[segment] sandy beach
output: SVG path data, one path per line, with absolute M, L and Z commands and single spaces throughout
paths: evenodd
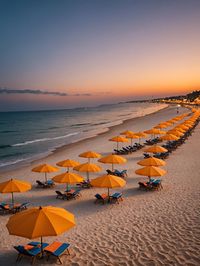
M 82 190 L 82 197 L 76 200 L 66 201 L 56 199 L 55 189 L 64 191 L 64 185 L 56 184 L 55 188 L 45 190 L 36 188 L 35 183 L 37 179 L 43 180 L 43 174 L 30 172 L 32 168 L 40 163 L 48 163 L 54 165 L 59 161 L 69 158 L 77 160 L 82 163 L 87 161 L 77 156 L 82 152 L 90 150 L 106 155 L 112 152 L 116 144 L 107 140 L 112 137 L 127 129 L 135 131 L 143 131 L 151 128 L 160 122 L 170 119 L 176 115 L 176 106 L 170 106 L 153 114 L 129 120 L 120 125 L 113 127 L 108 131 L 97 136 L 59 149 L 48 157 L 17 170 L 1 173 L 1 180 L 3 181 L 9 178 L 15 178 L 30 181 L 33 185 L 32 190 L 25 193 L 15 194 L 16 201 L 21 202 L 30 201 L 32 206 L 49 205 L 65 208 L 75 215 L 77 225 L 69 231 L 56 237 L 45 237 L 44 241 L 50 243 L 56 240 L 71 243 L 70 251 L 71 255 L 62 257 L 63 265 L 113 266 L 124 265 L 148 266 L 167 265 L 200 265 L 200 203 L 199 199 L 200 185 L 199 179 L 200 175 L 199 160 L 200 134 L 200 124 L 196 127 L 193 133 L 185 143 L 172 153 L 166 161 L 167 174 L 162 179 L 163 189 L 159 191 L 153 191 L 147 192 L 138 190 L 138 182 L 146 179 L 135 174 L 135 170 L 139 168 L 137 162 L 143 158 L 143 149 L 130 155 L 126 155 L 127 163 L 116 167 L 118 170 L 128 169 L 127 185 L 122 189 L 116 189 L 112 191 L 122 191 L 125 200 L 119 204 L 94 204 L 94 194 L 106 192 L 106 189 L 93 188 Z M 11 215 L 2 215 L 0 219 L 0 265 L 15 265 L 17 254 L 12 245 L 29 243 L 28 239 L 10 236 L 5 225 Z M 56 265 L 55 259 L 48 260 L 36 260 L 35 265 Z M 98 174 L 91 174 L 91 178 L 105 173 L 109 166 L 101 164 L 104 170 Z M 1 194 L 1 201 L 10 201 L 10 195 Z M 30 265 L 30 260 L 23 259 L 17 265 Z M 180 108 L 180 114 L 188 112 L 187 108 Z M 48 174 L 49 179 L 57 174 Z M 59 173 L 65 172 L 62 168 Z

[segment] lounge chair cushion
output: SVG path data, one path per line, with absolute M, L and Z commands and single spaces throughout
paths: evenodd
M 28 244 L 24 246 L 25 251 L 26 250 L 30 250 L 34 248 L 34 246 L 32 245 L 28 245 Z
M 112 193 L 111 197 L 114 198 L 118 199 L 119 198 L 122 196 L 122 193 L 117 192 L 113 194 Z
M 54 252 L 63 244 L 60 242 L 53 242 L 53 243 L 46 247 L 45 250 L 45 251 Z
M 61 255 L 65 250 L 69 248 L 70 244 L 69 243 L 53 242 L 50 246 L 45 248 L 44 250 L 51 253 L 53 255 L 57 257 Z

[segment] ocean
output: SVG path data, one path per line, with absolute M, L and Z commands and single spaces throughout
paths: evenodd
M 107 131 L 112 126 L 120 124 L 125 120 L 132 118 L 143 116 L 163 108 L 166 105 L 151 103 L 121 103 L 117 104 L 103 105 L 95 107 L 68 109 L 63 110 L 39 111 L 17 112 L 0 112 L 0 170 L 5 170 L 25 164 L 36 159 L 41 158 L 46 156 L 57 148 L 98 134 Z

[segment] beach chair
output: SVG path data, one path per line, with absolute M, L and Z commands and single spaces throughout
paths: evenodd
M 138 182 L 139 186 L 140 191 L 141 190 L 145 190 L 146 191 L 151 189 L 151 187 L 148 182 Z
M 20 211 L 24 211 L 23 210 L 27 209 L 27 207 L 31 204 L 28 202 L 24 202 L 26 203 L 23 203 L 20 205 L 16 207 L 14 207 L 14 209 L 15 213 Z
M 53 180 L 47 180 L 44 184 L 48 187 L 50 188 L 55 186 L 55 182 L 54 184 Z
M 48 188 L 49 186 L 45 183 L 41 182 L 40 180 L 36 180 L 37 186 L 37 188 Z
M 70 255 L 69 248 L 70 244 L 69 243 L 53 242 L 53 243 L 49 245 L 45 248 L 44 249 L 46 256 L 47 254 L 47 259 L 48 261 L 50 256 L 56 257 L 56 258 L 60 263 L 61 264 L 62 264 L 61 257 L 61 256 L 66 255 Z
M 83 188 L 91 188 L 92 186 L 89 181 L 82 181 L 84 182 L 77 183 L 76 186 Z
M 110 197 L 110 201 L 108 202 L 113 203 L 118 203 L 118 205 L 120 201 L 123 201 L 122 194 L 123 193 L 117 192 L 113 193 Z
M 31 264 L 33 264 L 36 258 L 41 256 L 41 247 L 39 242 L 32 242 L 25 246 L 20 245 L 16 246 L 13 247 L 18 251 L 18 255 L 16 261 L 16 262 L 20 261 L 23 257 L 27 257 L 31 259 Z M 43 249 L 49 245 L 47 243 L 43 243 L 42 246 Z
M 101 194 L 101 195 L 97 193 L 95 196 L 96 199 L 94 203 L 97 204 L 95 203 L 100 203 L 105 204 L 105 203 L 108 198 L 107 194 Z
M 59 191 L 55 191 L 57 195 L 56 198 L 58 199 L 62 199 L 63 200 L 67 199 L 67 194 L 63 194 L 63 193 Z
M 150 158 L 151 157 L 148 153 L 144 153 L 143 152 L 144 158 Z
M 121 177 L 124 177 L 122 178 L 127 177 L 128 177 L 127 172 L 127 170 L 124 170 L 120 171 L 116 169 L 114 171 L 114 175 Z
M 150 183 L 152 191 L 153 190 L 161 190 L 163 188 L 161 182 L 161 180 L 160 179 L 156 179 L 154 180 Z
M 1 203 L 0 204 L 0 212 L 3 214 L 11 213 L 12 211 L 12 209 L 11 209 L 9 204 L 3 202 Z
M 80 191 L 82 190 L 78 189 L 72 193 L 68 192 L 70 193 L 66 193 L 67 200 L 74 199 L 75 199 L 81 196 Z

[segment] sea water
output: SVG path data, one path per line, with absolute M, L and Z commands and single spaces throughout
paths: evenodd
M 146 103 L 123 103 L 97 106 L 97 107 L 80 108 L 60 110 L 42 111 L 14 112 L 0 112 L 0 170 L 8 169 L 11 167 L 16 166 L 47 155 L 57 148 L 98 134 L 107 131 L 111 127 L 122 123 L 123 121 L 131 118 L 143 116 L 163 108 L 164 104 Z

